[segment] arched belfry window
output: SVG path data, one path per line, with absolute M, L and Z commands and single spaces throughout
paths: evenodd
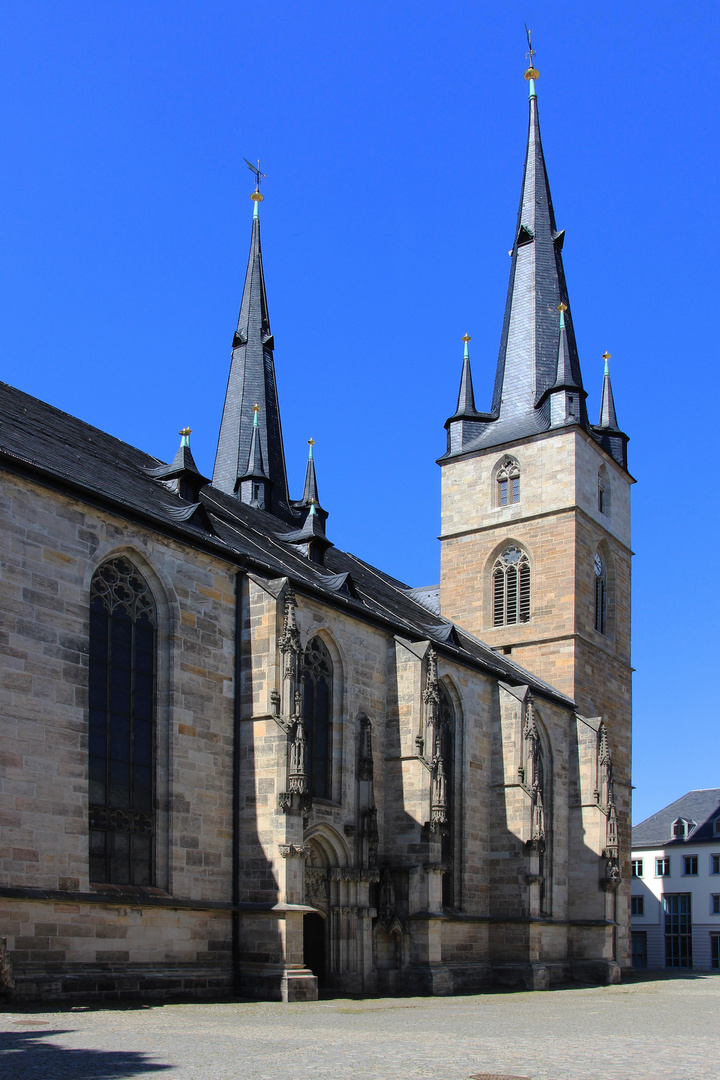
M 497 487 L 497 505 L 502 507 L 520 501 L 520 470 L 518 462 L 514 458 L 508 457 L 502 461 L 501 465 L 496 477 Z
M 331 799 L 332 717 L 332 689 L 333 671 L 331 658 L 327 648 L 320 637 L 314 637 L 309 642 L 303 656 L 303 714 L 307 727 L 310 793 L 319 798 Z
M 93 882 L 140 886 L 153 884 L 155 671 L 156 661 L 156 606 L 147 583 L 128 558 L 119 557 L 100 566 L 92 579 L 90 601 L 89 663 L 89 752 L 90 878 Z
M 530 565 L 526 554 L 518 547 L 510 545 L 497 558 L 494 565 L 492 575 L 493 603 L 493 626 L 511 625 L 528 621 L 530 616 Z
M 595 593 L 595 613 L 594 626 L 597 631 L 602 634 L 606 634 L 607 600 L 607 574 L 605 564 L 600 553 L 596 552 L 594 559 Z

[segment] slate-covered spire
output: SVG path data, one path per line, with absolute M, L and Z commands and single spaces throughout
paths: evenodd
M 448 454 L 454 454 L 500 444 L 548 430 L 552 424 L 551 391 L 556 384 L 561 343 L 557 311 L 560 304 L 566 305 L 564 321 L 565 340 L 562 344 L 562 381 L 576 389 L 576 423 L 590 430 L 569 302 L 562 259 L 564 232 L 557 229 L 540 133 L 536 84 L 539 73 L 532 65 L 525 73 L 529 94 L 529 118 L 527 144 L 520 200 L 511 255 L 512 260 L 491 411 L 477 416 L 479 423 L 467 426 L 460 446 L 449 423 Z
M 196 465 L 190 446 L 191 428 L 185 427 L 179 431 L 181 442 L 172 463 L 147 470 L 153 478 L 165 483 L 173 489 L 183 498 L 193 503 L 197 500 L 200 489 L 210 482 L 208 478 L 202 475 Z
M 253 407 L 253 424 L 249 454 L 245 471 L 238 479 L 237 491 L 242 501 L 262 509 L 267 509 L 269 490 L 269 481 L 264 467 L 259 422 L 260 406 L 256 403 Z
M 248 473 L 254 429 L 254 405 L 259 403 L 260 411 L 255 439 L 266 478 L 265 509 L 289 521 L 295 521 L 289 505 L 287 479 L 273 356 L 274 343 L 269 322 L 260 239 L 259 205 L 263 198 L 259 190 L 260 174 L 255 169 L 258 181 L 252 197 L 254 204 L 250 250 L 240 312 L 232 346 L 232 357 L 213 475 L 213 485 L 230 494 L 236 493 L 242 501 L 251 501 L 242 480 Z
M 300 505 L 304 506 L 319 505 L 319 500 L 316 476 L 313 453 L 314 439 L 310 438 L 308 441 L 308 457 L 303 495 Z
M 551 408 L 551 425 L 554 427 L 562 424 L 577 423 L 579 414 L 580 393 L 571 364 L 565 319 L 567 304 L 561 303 L 558 305 L 559 315 L 559 336 L 555 380 L 549 392 Z
M 469 355 L 469 344 L 471 337 L 466 333 L 462 339 L 464 343 L 464 351 L 462 373 L 455 417 L 477 417 L 475 406 Z
M 599 423 L 592 428 L 595 436 L 603 447 L 623 468 L 627 469 L 627 448 L 628 436 L 619 429 L 615 408 L 609 369 L 610 352 L 603 353 L 604 369 L 602 396 Z
M 610 354 L 607 352 L 603 354 L 604 366 L 604 372 L 600 415 L 598 423 L 599 428 L 618 430 L 618 426 L 609 370 L 609 364 Z
M 466 333 L 463 337 L 464 349 L 462 370 L 456 411 L 454 415 L 447 420 L 445 426 L 448 432 L 448 450 L 452 452 L 460 449 L 481 431 L 480 421 L 492 419 L 489 415 L 478 413 L 475 407 L 469 352 L 469 344 L 471 337 Z

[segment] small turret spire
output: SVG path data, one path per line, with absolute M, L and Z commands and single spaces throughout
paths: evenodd
M 477 416 L 475 405 L 468 345 L 472 338 L 466 333 L 463 337 L 464 349 L 462 373 L 456 413 L 456 417 L 465 416 Z
M 308 441 L 308 456 L 303 494 L 300 505 L 314 507 L 316 503 L 319 506 L 319 499 L 314 461 L 313 452 L 313 448 L 315 444 L 315 440 L 311 437 Z
M 604 370 L 602 396 L 600 414 L 598 423 L 598 427 L 607 429 L 618 430 L 618 426 L 609 370 L 609 361 L 611 354 L 607 351 L 603 354 L 604 366 Z

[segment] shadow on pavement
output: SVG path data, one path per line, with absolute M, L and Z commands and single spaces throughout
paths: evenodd
M 170 1065 L 153 1063 L 146 1054 L 133 1051 L 111 1051 L 80 1049 L 69 1049 L 47 1040 L 52 1037 L 68 1033 L 69 1029 L 38 1030 L 24 1030 L 20 1026 L 17 1030 L 6 1030 L 0 1034 L 0 1069 L 5 1076 L 12 1076 L 13 1080 L 48 1080 L 48 1077 L 64 1076 L 86 1080 L 123 1080 L 142 1074 L 169 1069 Z

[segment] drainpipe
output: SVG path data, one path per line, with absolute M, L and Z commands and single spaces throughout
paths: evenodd
M 235 578 L 235 641 L 234 664 L 233 725 L 233 770 L 232 793 L 232 900 L 231 924 L 232 934 L 231 946 L 233 985 L 233 993 L 239 997 L 241 990 L 241 981 L 239 960 L 240 950 L 239 902 L 240 898 L 240 835 L 241 753 L 240 739 L 241 733 L 241 692 L 243 615 L 242 592 L 244 581 L 244 572 L 238 571 Z

